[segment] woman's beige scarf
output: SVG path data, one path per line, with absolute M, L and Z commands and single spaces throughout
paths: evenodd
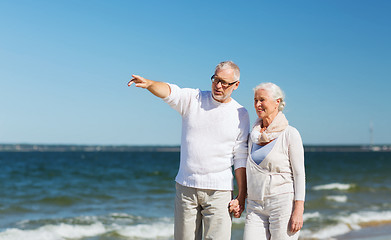
M 288 125 L 288 121 L 285 116 L 282 112 L 279 112 L 272 122 L 266 129 L 266 130 L 261 133 L 262 118 L 258 118 L 254 125 L 253 129 L 250 135 L 252 142 L 253 142 L 260 145 L 266 144 L 277 138 L 281 133 L 281 132 L 285 130 Z

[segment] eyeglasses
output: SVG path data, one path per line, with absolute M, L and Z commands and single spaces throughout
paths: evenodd
M 215 76 L 214 74 L 211 78 L 212 83 L 218 84 L 220 82 L 222 87 L 226 87 L 224 88 L 231 86 L 237 82 L 239 81 L 237 81 L 230 83 L 227 82 L 221 79 L 215 77 Z

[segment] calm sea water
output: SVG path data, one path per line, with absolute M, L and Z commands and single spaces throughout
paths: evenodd
M 174 180 L 179 164 L 179 152 L 0 152 L 0 240 L 65 240 L 72 239 L 95 240 L 153 239 L 173 239 L 173 220 Z M 301 234 L 301 239 L 327 239 L 340 236 L 346 233 L 371 226 L 391 223 L 391 152 L 334 153 L 326 152 L 306 152 L 307 193 L 304 220 L 304 227 Z M 244 217 L 233 221 L 233 240 L 241 239 L 244 225 Z

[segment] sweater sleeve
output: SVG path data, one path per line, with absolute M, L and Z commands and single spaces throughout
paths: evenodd
M 290 135 L 289 148 L 289 158 L 291 163 L 293 175 L 294 183 L 295 196 L 295 200 L 300 200 L 305 201 L 305 173 L 304 154 L 304 150 L 302 140 L 300 135 L 297 129 L 293 128 L 293 130 Z
M 187 88 L 181 88 L 174 84 L 169 84 L 171 92 L 169 96 L 163 99 L 163 101 L 164 101 L 183 116 L 184 115 L 186 115 L 189 109 L 189 106 L 191 102 L 192 96 L 199 94 L 199 90 Z
M 248 138 L 250 125 L 249 120 L 249 116 L 247 110 L 244 108 L 240 108 L 239 111 L 239 117 L 240 121 L 239 128 L 240 132 L 237 139 L 235 143 L 234 150 L 233 161 L 234 159 L 234 170 L 238 169 L 239 168 L 246 168 L 247 159 L 248 151 Z

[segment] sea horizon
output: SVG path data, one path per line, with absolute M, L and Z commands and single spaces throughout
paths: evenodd
M 68 152 L 66 151 L 76 152 L 80 151 L 85 152 L 180 152 L 180 145 L 160 145 L 156 144 L 146 145 L 132 145 L 120 144 L 116 145 L 104 144 L 43 144 L 21 143 L 0 143 L 0 152 Z M 304 144 L 304 152 L 379 152 L 391 152 L 391 144 L 333 144 L 335 145 L 327 144 Z

